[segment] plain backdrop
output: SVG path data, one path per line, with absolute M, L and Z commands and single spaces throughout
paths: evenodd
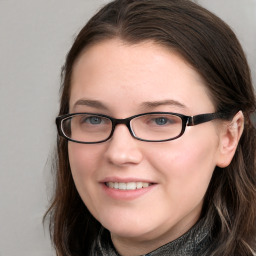
M 48 229 L 42 225 L 42 218 L 48 204 L 51 193 L 52 179 L 50 170 L 51 160 L 56 134 L 54 120 L 58 110 L 60 70 L 65 60 L 65 56 L 71 45 L 75 36 L 92 14 L 108 1 L 94 0 L 0 0 L 0 256 L 48 256 L 55 255 L 50 243 Z M 252 71 L 253 79 L 255 84 L 256 76 L 256 0 L 199 0 L 198 2 L 221 17 L 234 29 L 244 48 Z

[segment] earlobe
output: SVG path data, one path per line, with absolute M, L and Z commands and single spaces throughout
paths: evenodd
M 219 153 L 217 163 L 216 165 L 222 168 L 227 167 L 230 163 L 231 162 L 234 155 L 241 136 L 244 128 L 244 117 L 242 111 L 240 111 L 233 117 L 232 121 L 228 121 L 230 122 L 224 124 L 221 129 L 222 129 L 220 136 L 219 147 Z

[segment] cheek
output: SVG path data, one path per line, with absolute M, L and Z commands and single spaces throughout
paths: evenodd
M 216 163 L 217 141 L 214 137 L 212 140 L 200 140 L 193 139 L 189 140 L 184 137 L 184 140 L 176 141 L 172 141 L 161 150 L 151 152 L 151 155 L 155 156 L 150 158 L 156 160 L 150 163 L 159 171 L 162 178 L 162 180 L 166 185 L 166 189 L 168 190 L 168 194 L 173 195 L 174 200 L 182 197 L 183 199 L 188 198 L 194 193 L 201 197 L 205 194 L 214 170 Z M 161 162 L 157 160 L 161 158 Z
M 93 145 L 80 144 L 71 142 L 68 146 L 69 159 L 72 175 L 78 190 L 78 191 L 82 189 L 85 190 L 92 179 L 90 179 L 96 175 L 96 171 L 98 168 L 98 164 L 99 166 L 101 157 L 101 152 L 102 150 L 100 148 Z
M 73 178 L 77 190 L 83 201 L 91 213 L 96 216 L 99 216 L 98 210 L 98 205 L 100 205 L 97 188 L 96 190 L 95 186 L 95 181 L 97 181 L 97 171 L 99 168 L 100 163 L 101 165 L 102 153 L 105 150 L 99 145 L 90 145 L 74 143 L 70 142 L 68 146 L 68 149 L 70 165 Z

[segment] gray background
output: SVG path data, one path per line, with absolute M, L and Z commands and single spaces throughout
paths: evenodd
M 51 248 L 47 227 L 43 228 L 42 223 L 42 217 L 47 207 L 51 192 L 52 178 L 50 172 L 50 165 L 56 134 L 55 130 L 54 119 L 58 111 L 59 74 L 67 52 L 71 45 L 75 35 L 93 13 L 107 1 L 96 0 L 0 0 L 0 256 L 42 256 L 55 255 Z M 224 19 L 236 32 L 246 52 L 252 71 L 255 85 L 256 76 L 256 0 L 203 0 L 197 1 Z

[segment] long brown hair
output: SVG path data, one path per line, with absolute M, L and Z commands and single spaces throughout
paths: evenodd
M 255 241 L 256 237 L 255 221 L 256 217 L 256 165 L 255 161 L 256 143 L 256 133 L 249 116 L 256 110 L 256 103 L 249 68 L 243 51 L 236 37 L 230 28 L 220 19 L 205 9 L 188 0 L 116 0 L 103 7 L 85 26 L 80 32 L 67 56 L 62 72 L 62 80 L 60 110 L 59 115 L 69 113 L 69 104 L 72 70 L 74 63 L 85 48 L 100 41 L 117 37 L 128 43 L 133 44 L 148 40 L 152 41 L 177 52 L 202 76 L 209 90 L 217 111 L 234 112 L 242 110 L 245 117 L 244 131 L 231 164 L 223 169 L 216 167 L 213 176 L 206 194 L 202 213 L 205 217 L 211 229 L 213 243 L 209 251 L 210 256 L 240 256 L 253 255 L 256 249 Z M 66 139 L 57 137 L 56 187 L 52 203 L 47 213 L 50 217 L 50 229 L 53 241 L 58 255 L 87 255 L 91 245 L 95 240 L 101 225 L 92 216 L 82 201 L 75 187 L 70 168 Z

